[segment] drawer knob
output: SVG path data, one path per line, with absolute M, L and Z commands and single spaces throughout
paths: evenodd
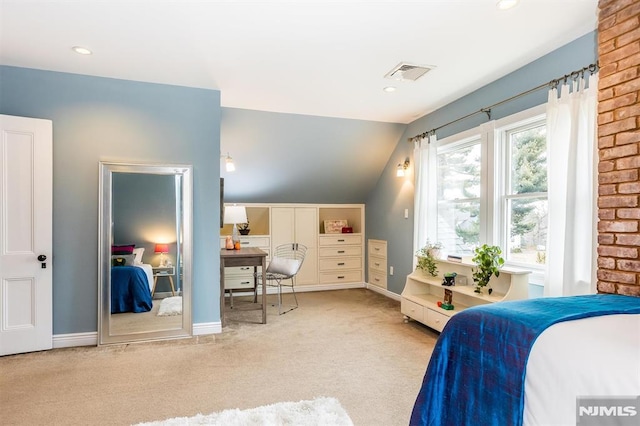
M 340 279 L 344 279 L 346 277 L 342 276 L 339 276 L 336 278 Z
M 340 262 L 336 265 L 340 266 L 344 266 L 346 264 L 344 262 Z
M 346 252 L 343 250 L 337 250 L 339 251 L 336 253 L 342 254 Z
M 376 262 L 375 263 L 374 262 L 375 266 L 380 266 L 380 263 Z
M 338 239 L 338 242 L 345 242 L 345 240 L 343 239 Z

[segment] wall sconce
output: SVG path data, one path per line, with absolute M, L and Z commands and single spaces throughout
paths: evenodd
M 397 169 L 396 176 L 399 177 L 404 177 L 406 173 L 406 171 L 409 167 L 410 163 L 408 158 L 402 163 L 398 164 Z
M 159 266 L 166 266 L 166 259 L 164 258 L 164 254 L 169 253 L 169 245 L 167 244 L 155 244 L 155 248 L 154 252 L 158 254 L 160 254 L 160 259 Z
M 235 171 L 235 165 L 232 158 L 228 152 L 225 156 L 221 152 L 220 158 L 225 160 L 225 168 L 227 172 L 231 172 Z

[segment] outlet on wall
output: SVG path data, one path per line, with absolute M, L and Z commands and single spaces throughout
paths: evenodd
M 395 267 L 391 266 L 389 268 L 389 274 L 392 275 L 394 274 L 394 268 Z

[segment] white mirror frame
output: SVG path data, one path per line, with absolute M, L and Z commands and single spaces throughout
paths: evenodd
M 181 338 L 192 336 L 192 302 L 191 298 L 192 278 L 192 211 L 193 198 L 192 165 L 158 164 L 143 164 L 106 162 L 100 161 L 99 166 L 100 170 L 99 183 L 99 192 L 98 279 L 98 345 L 142 341 Z M 111 249 L 113 216 L 112 207 L 112 173 L 132 173 L 182 176 L 183 221 L 182 250 L 182 297 L 183 307 L 181 327 L 163 330 L 149 331 L 138 331 L 128 334 L 113 334 L 110 327 L 111 309 Z

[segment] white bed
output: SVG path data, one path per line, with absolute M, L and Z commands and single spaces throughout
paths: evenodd
M 640 395 L 640 315 L 608 315 L 563 322 L 552 325 L 541 334 L 532 347 L 527 365 L 525 379 L 525 397 L 523 419 L 523 425 L 576 425 L 576 396 L 625 396 Z
M 149 264 L 144 264 L 141 263 L 133 265 L 144 270 L 145 274 L 146 274 L 150 292 L 152 292 L 153 288 L 153 278 L 154 280 L 152 266 Z

